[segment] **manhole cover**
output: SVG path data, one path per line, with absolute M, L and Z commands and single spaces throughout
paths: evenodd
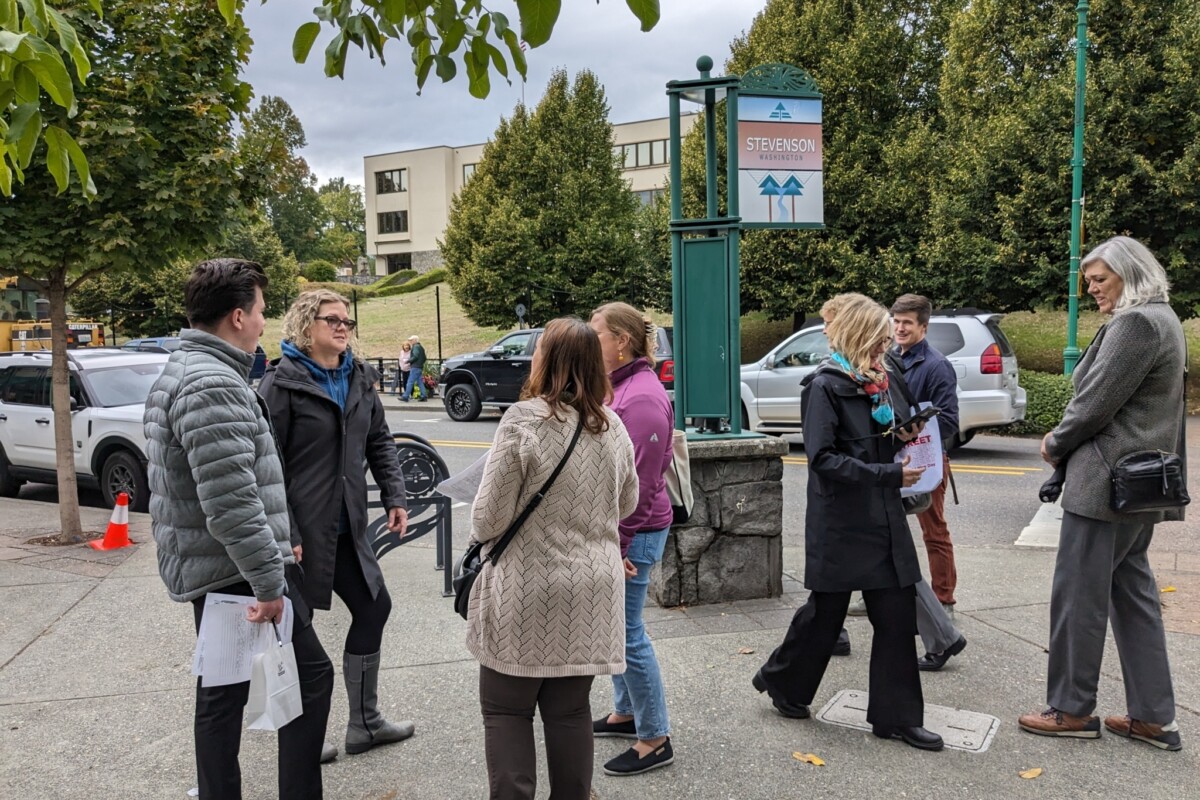
M 924 706 L 924 727 L 942 736 L 946 747 L 980 754 L 987 750 L 999 726 L 999 719 L 993 716 L 976 712 L 930 704 Z M 830 699 L 816 716 L 818 720 L 831 724 L 858 729 L 869 732 L 872 726 L 866 720 L 869 693 L 865 691 L 845 689 L 840 691 Z

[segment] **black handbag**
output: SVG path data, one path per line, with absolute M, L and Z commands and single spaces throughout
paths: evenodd
M 1186 345 L 1185 353 L 1182 396 L 1183 411 L 1176 453 L 1153 450 L 1136 451 L 1122 456 L 1111 467 L 1104 457 L 1095 438 L 1091 440 L 1101 461 L 1110 471 L 1112 487 L 1110 506 L 1115 513 L 1131 513 L 1165 511 L 1183 507 L 1191 503 L 1187 488 L 1186 463 L 1186 448 L 1187 382 L 1188 374 Z
M 454 593 L 454 609 L 463 619 L 467 619 L 471 589 L 482 570 L 485 562 L 495 563 L 521 526 L 540 504 L 558 476 L 566 462 L 575 448 L 583 428 L 583 416 L 581 413 L 579 422 L 567 449 L 557 466 L 540 490 L 532 497 L 523 511 L 510 525 L 485 556 L 482 551 L 485 543 L 472 542 L 456 564 L 452 581 Z

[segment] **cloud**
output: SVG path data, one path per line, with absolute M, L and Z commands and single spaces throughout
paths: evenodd
M 418 97 L 408 48 L 401 42 L 388 43 L 384 67 L 351 45 L 343 80 L 325 77 L 323 49 L 332 36 L 332 28 L 324 27 L 305 65 L 295 63 L 290 52 L 293 35 L 298 26 L 312 19 L 311 4 L 274 0 L 263 5 L 248 2 L 243 13 L 255 43 L 244 78 L 253 85 L 257 99 L 270 94 L 287 100 L 303 124 L 309 144 L 301 152 L 322 182 L 338 175 L 357 185 L 363 183 L 363 156 L 437 145 L 464 145 L 487 141 L 499 122 L 522 98 L 522 84 L 516 79 L 511 87 L 493 72 L 491 95 L 483 101 L 470 97 L 461 62 L 459 77 L 445 85 L 433 73 Z M 765 0 L 662 0 L 662 19 L 652 32 L 641 33 L 636 19 L 621 0 L 598 3 L 568 0 L 549 43 L 527 53 L 529 67 L 523 95 L 527 105 L 535 106 L 552 70 L 565 67 L 570 74 L 590 68 L 605 86 L 613 123 L 667 116 L 666 81 L 696 77 L 695 62 L 700 55 L 712 56 L 719 75 L 733 39 L 748 29 Z M 515 24 L 517 16 L 513 2 L 496 2 L 490 7 L 508 14 Z

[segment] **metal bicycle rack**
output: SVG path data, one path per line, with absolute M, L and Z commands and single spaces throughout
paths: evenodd
M 436 485 L 450 476 L 445 462 L 427 440 L 417 435 L 397 433 L 394 438 L 406 488 L 406 498 L 409 515 L 408 529 L 405 536 L 389 531 L 387 525 L 387 512 L 370 522 L 367 529 L 367 535 L 373 543 L 376 557 L 380 558 L 387 553 L 432 531 L 436 532 L 436 568 L 443 571 L 443 596 L 452 596 L 452 500 L 436 492 Z M 378 486 L 373 483 L 368 470 L 369 496 L 368 509 L 384 509 L 378 494 Z

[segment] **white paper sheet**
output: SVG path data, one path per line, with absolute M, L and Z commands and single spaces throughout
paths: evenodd
M 271 645 L 291 641 L 294 619 L 291 601 L 285 597 L 282 621 L 274 626 L 269 623 L 254 623 L 246 619 L 247 608 L 257 602 L 253 597 L 215 593 L 208 593 L 206 600 L 192 666 L 192 674 L 201 677 L 201 686 L 209 687 L 250 681 L 254 653 L 265 651 Z M 276 628 L 279 636 L 276 640 Z
M 941 483 L 943 471 L 943 451 L 938 419 L 935 417 L 927 421 L 921 435 L 908 443 L 896 454 L 895 461 L 900 462 L 906 457 L 911 457 L 909 468 L 925 468 L 925 472 L 914 486 L 901 488 L 902 497 L 931 492 Z M 932 404 L 924 401 L 920 406 L 922 410 Z
M 456 501 L 472 503 L 477 495 L 482 482 L 485 464 L 490 453 L 490 448 L 478 459 L 463 470 L 440 483 L 436 488 L 440 493 Z

